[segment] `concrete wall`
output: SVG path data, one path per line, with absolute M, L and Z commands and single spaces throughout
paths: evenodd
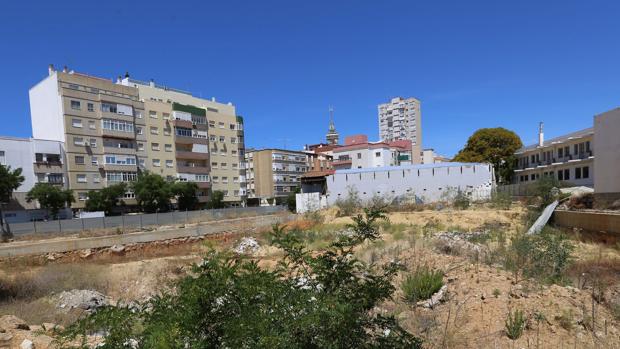
M 327 207 L 327 201 L 326 196 L 322 195 L 316 191 L 311 193 L 304 193 L 296 194 L 296 213 L 303 213 L 310 212 L 322 209 Z
M 572 211 L 556 210 L 553 215 L 553 221 L 557 226 L 572 228 L 576 227 L 593 232 L 604 232 L 620 234 L 620 214 L 616 213 L 585 212 L 579 211 Z
M 172 239 L 195 236 L 209 235 L 227 232 L 251 233 L 260 228 L 269 227 L 276 223 L 283 223 L 295 219 L 295 215 L 271 215 L 223 220 L 207 224 L 178 229 L 160 230 L 99 237 L 44 241 L 14 244 L 5 244 L 0 247 L 0 257 L 7 257 L 69 251 L 93 248 L 100 248 L 112 246 Z
M 58 76 L 55 72 L 30 89 L 29 96 L 33 137 L 36 138 L 61 141 L 65 142 L 65 134 L 62 108 L 62 104 L 58 88 Z
M 594 167 L 594 188 L 596 194 L 620 193 L 620 107 L 607 112 L 594 116 L 594 152 L 595 156 Z
M 31 139 L 25 138 L 1 137 L 0 140 L 0 151 L 3 151 L 5 159 L 3 165 L 8 165 L 13 170 L 18 168 L 22 168 L 22 174 L 25 180 L 15 192 L 28 192 L 34 185 L 36 181 L 34 174 L 34 154 L 32 151 Z
M 482 199 L 490 197 L 491 190 L 494 184 L 494 179 L 492 166 L 487 164 L 461 163 L 443 163 L 445 164 L 421 165 L 414 165 L 368 169 L 339 170 L 333 175 L 327 176 L 327 196 L 328 204 L 332 205 L 339 199 L 346 199 L 350 187 L 355 189 L 363 201 L 371 200 L 375 194 L 387 198 L 394 198 L 401 197 L 414 199 L 418 202 L 431 202 L 444 199 L 460 190 L 470 195 L 476 199 Z

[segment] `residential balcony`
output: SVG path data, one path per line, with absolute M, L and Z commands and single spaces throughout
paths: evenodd
M 60 172 L 62 172 L 63 165 L 62 162 L 35 162 L 34 165 L 34 172 L 37 173 Z
M 136 137 L 134 133 L 132 132 L 117 131 L 117 130 L 102 129 L 102 136 L 105 137 L 119 138 L 126 139 L 135 139 Z
M 352 165 L 352 159 L 337 159 L 339 160 L 335 160 L 332 162 L 332 166 L 337 166 Z
M 208 160 L 209 158 L 209 153 L 205 153 L 186 151 L 176 151 L 176 158 L 181 159 L 202 160 Z
M 138 149 L 134 148 L 124 148 L 109 146 L 105 146 L 104 144 L 104 153 L 107 154 L 129 155 L 135 155 Z
M 195 182 L 201 190 L 202 189 L 207 189 L 211 188 L 211 183 L 209 182 Z
M 206 138 L 199 138 L 195 137 L 183 136 L 177 134 L 176 136 L 175 134 L 175 142 L 181 144 L 208 144 L 208 139 Z
M 103 167 L 105 171 L 126 172 L 137 172 L 137 165 L 135 164 L 128 165 L 122 164 L 103 164 Z
M 187 128 L 191 129 L 193 126 L 193 125 L 192 121 L 188 120 L 176 119 L 174 120 L 172 120 L 172 122 L 173 126 L 178 127 Z
M 183 165 L 177 164 L 177 172 L 180 173 L 202 174 L 207 174 L 211 171 L 210 170 L 208 166 L 201 166 Z

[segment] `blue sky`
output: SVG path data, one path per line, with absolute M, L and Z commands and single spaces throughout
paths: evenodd
M 246 122 L 246 147 L 297 147 L 323 141 L 327 130 L 329 105 L 334 105 L 336 126 L 341 136 L 366 132 L 372 140 L 378 138 L 377 105 L 393 96 L 415 96 L 422 101 L 423 145 L 450 157 L 461 148 L 470 134 L 478 128 L 502 126 L 516 131 L 525 143 L 535 143 L 538 121 L 545 121 L 545 133 L 549 137 L 591 126 L 595 114 L 620 106 L 620 45 L 619 2 L 573 1 L 240 1 L 4 1 L 0 6 L 0 94 L 2 101 L 0 135 L 31 136 L 28 89 L 45 76 L 49 62 L 94 75 L 112 78 L 128 70 L 132 77 L 191 91 L 196 95 L 234 103 Z

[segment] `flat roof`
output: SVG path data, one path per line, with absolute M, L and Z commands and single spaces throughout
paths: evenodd
M 371 172 L 391 171 L 398 170 L 413 170 L 434 168 L 455 167 L 467 166 L 482 165 L 490 165 L 485 163 L 472 163 L 450 162 L 444 163 L 424 164 L 393 166 L 366 168 L 336 170 L 334 174 L 366 173 Z

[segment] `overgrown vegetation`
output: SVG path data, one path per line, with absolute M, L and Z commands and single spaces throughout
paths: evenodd
M 106 215 L 110 215 L 115 207 L 120 203 L 121 205 L 125 203 L 121 199 L 127 190 L 127 186 L 124 182 L 108 186 L 100 190 L 92 190 L 88 192 L 88 198 L 85 205 L 85 209 L 88 211 L 104 211 Z
M 430 268 L 427 264 L 416 268 L 413 273 L 407 275 L 401 284 L 401 288 L 407 301 L 414 303 L 431 298 L 432 295 L 441 289 L 444 284 L 443 279 L 443 271 Z
M 70 207 L 75 200 L 72 189 L 62 189 L 56 186 L 46 183 L 36 183 L 34 187 L 27 193 L 26 198 L 27 202 L 31 202 L 35 200 L 39 203 L 40 207 L 48 211 L 53 219 L 57 219 L 59 211 L 66 206 Z
M 403 267 L 395 262 L 379 266 L 365 264 L 354 256 L 353 250 L 362 243 L 376 241 L 380 237 L 375 223 L 385 217 L 381 211 L 365 210 L 365 214 L 354 217 L 354 224 L 350 226 L 351 234 L 342 234 L 322 252 L 308 251 L 296 234 L 289 234 L 280 226 L 273 226 L 272 243 L 284 251 L 284 257 L 273 271 L 263 269 L 254 261 L 211 251 L 201 263 L 193 267 L 193 274 L 182 279 L 175 284 L 174 292 L 163 291 L 158 297 L 138 306 L 107 307 L 77 322 L 62 333 L 60 345 L 65 347 L 70 340 L 85 340 L 85 335 L 99 331 L 106 333 L 105 343 L 99 348 L 124 348 L 130 345 L 134 348 L 404 348 L 421 348 L 421 341 L 401 328 L 393 317 L 376 314 L 370 310 L 393 295 L 392 280 Z
M 507 337 L 512 340 L 516 340 L 521 337 L 522 334 L 525 327 L 526 321 L 522 311 L 517 308 L 514 312 L 510 311 L 507 318 L 505 322 L 505 329 Z
M 506 253 L 505 266 L 513 272 L 516 283 L 520 276 L 528 278 L 533 278 L 550 283 L 562 283 L 566 282 L 566 271 L 573 261 L 572 253 L 574 249 L 573 245 L 563 234 L 550 228 L 545 228 L 541 233 L 532 235 L 520 234 L 514 236 Z
M 463 191 L 459 190 L 452 201 L 452 205 L 456 208 L 462 210 L 464 210 L 470 207 L 470 200 L 469 198 Z
M 362 201 L 357 190 L 353 187 L 349 186 L 346 198 L 343 199 L 339 198 L 336 200 L 335 205 L 340 209 L 339 216 L 350 216 L 356 213 L 362 205 Z
M 512 202 L 512 198 L 510 194 L 506 192 L 502 192 L 496 190 L 492 192 L 491 197 L 490 203 L 492 208 L 503 210 L 508 210 L 511 208 Z
M 220 209 L 225 207 L 224 198 L 224 193 L 221 191 L 216 190 L 212 192 L 207 203 L 207 208 L 212 209 Z
M 0 164 L 0 228 L 1 234 L 0 239 L 2 242 L 6 242 L 13 237 L 8 222 L 5 222 L 2 210 L 2 206 L 10 201 L 12 196 L 13 191 L 17 189 L 26 178 L 22 175 L 22 169 L 19 168 L 12 170 L 11 167 Z

